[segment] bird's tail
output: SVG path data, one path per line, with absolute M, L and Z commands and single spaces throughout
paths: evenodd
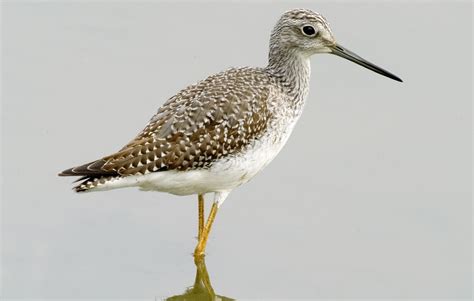
M 80 182 L 72 189 L 77 192 L 84 192 L 92 190 L 105 183 L 115 178 L 121 176 L 115 171 L 106 171 L 101 168 L 106 164 L 106 160 L 100 159 L 95 161 L 75 167 L 67 169 L 58 174 L 60 176 L 80 176 L 74 183 Z

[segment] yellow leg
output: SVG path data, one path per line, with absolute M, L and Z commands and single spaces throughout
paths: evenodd
M 204 227 L 198 243 L 195 250 L 194 255 L 196 257 L 203 256 L 205 250 L 208 237 L 209 234 L 214 220 L 217 213 L 218 207 L 217 203 L 213 203 L 210 213 L 205 226 Z
M 202 234 L 204 227 L 204 196 L 201 194 L 199 194 L 198 197 L 198 215 L 199 219 L 198 224 L 198 240 L 200 240 L 202 236 Z

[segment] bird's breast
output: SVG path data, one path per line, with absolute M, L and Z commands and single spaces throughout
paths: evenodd
M 236 187 L 249 181 L 272 161 L 281 150 L 286 143 L 296 123 L 296 120 L 289 122 L 278 122 L 261 136 L 251 142 L 239 152 L 234 154 L 214 163 L 210 169 L 214 174 L 219 175 L 229 180 L 229 186 Z

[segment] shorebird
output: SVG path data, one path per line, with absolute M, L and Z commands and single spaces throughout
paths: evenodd
M 177 195 L 198 195 L 198 242 L 194 252 L 194 256 L 203 256 L 209 234 L 218 209 L 233 189 L 247 182 L 272 161 L 285 144 L 302 112 L 309 91 L 310 69 L 310 56 L 319 53 L 327 53 L 337 55 L 394 80 L 402 82 L 400 78 L 360 57 L 337 43 L 326 19 L 319 13 L 306 9 L 296 9 L 284 12 L 271 32 L 268 65 L 263 68 L 233 68 L 211 76 L 182 90 L 165 102 L 137 136 L 117 152 L 86 164 L 68 169 L 58 175 L 65 176 L 80 176 L 78 185 L 74 188 L 76 192 L 100 191 L 128 187 L 138 187 L 142 190 L 162 191 Z M 213 203 L 206 223 L 204 223 L 204 195 L 208 193 L 214 193 Z

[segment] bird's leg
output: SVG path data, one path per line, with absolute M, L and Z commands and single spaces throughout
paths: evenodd
M 227 197 L 230 191 L 220 191 L 214 193 L 214 201 L 206 223 L 204 226 L 200 236 L 199 235 L 199 240 L 195 250 L 194 255 L 195 259 L 199 259 L 199 257 L 203 257 L 205 251 L 206 245 L 210 231 L 219 207 L 224 201 Z
M 204 195 L 202 194 L 198 194 L 198 220 L 199 218 L 198 225 L 198 240 L 200 240 L 202 236 L 202 234 L 204 227 Z
M 199 241 L 196 247 L 194 254 L 195 257 L 199 257 L 204 255 L 204 253 L 206 246 L 207 241 L 213 222 L 217 213 L 218 207 L 218 203 L 214 202 L 211 209 L 209 216 L 206 223 L 200 236 Z

